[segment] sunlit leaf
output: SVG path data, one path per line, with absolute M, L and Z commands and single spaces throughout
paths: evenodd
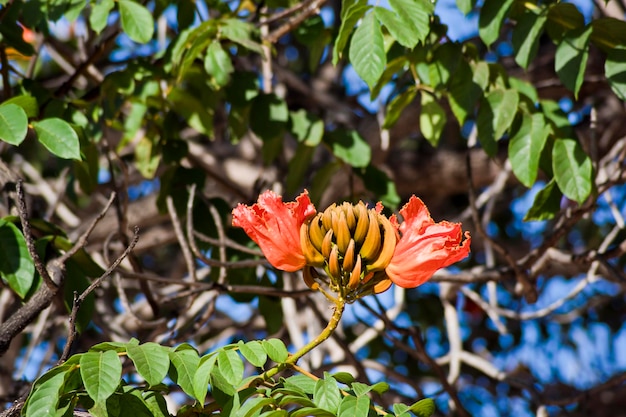
M 374 17 L 374 13 L 369 13 L 362 19 L 361 23 L 355 31 L 350 44 L 349 55 L 350 61 L 356 72 L 368 85 L 372 89 L 383 73 L 386 63 L 386 57 L 381 29 Z
M 371 159 L 371 148 L 367 142 L 354 130 L 336 129 L 325 136 L 324 140 L 331 148 L 334 155 L 341 160 L 353 167 L 360 168 L 366 167 L 369 163 Z
M 156 385 L 162 382 L 167 373 L 170 364 L 170 360 L 166 348 L 154 342 L 149 342 L 141 345 L 127 345 L 127 352 L 128 356 L 133 362 L 138 372 L 146 381 L 150 385 Z
M 429 398 L 424 399 L 420 400 L 410 406 L 409 409 L 411 411 L 418 417 L 429 417 L 434 413 L 436 408 L 433 400 Z
M 33 389 L 27 399 L 23 412 L 24 417 L 42 417 L 55 416 L 57 411 L 57 407 L 59 403 L 61 393 L 70 372 L 76 368 L 65 366 L 54 368 L 43 375 L 33 383 Z
M 28 131 L 28 118 L 24 110 L 19 106 L 15 104 L 4 104 L 0 106 L 0 139 L 6 142 L 16 146 L 22 143 L 25 138 Z
M 355 25 L 359 20 L 371 6 L 368 5 L 366 0 L 345 0 L 342 2 L 341 15 L 341 23 L 337 37 L 333 49 L 333 65 L 336 65 L 341 56 Z
M 204 64 L 206 72 L 211 76 L 214 81 L 214 84 L 218 87 L 222 87 L 228 84 L 234 69 L 231 59 L 228 53 L 224 50 L 219 42 L 213 40 L 207 49 Z
M 614 93 L 622 100 L 626 100 L 626 49 L 622 47 L 620 48 L 616 48 L 610 51 L 605 62 L 605 74 Z
M 81 160 L 79 139 L 77 134 L 69 124 L 63 120 L 58 118 L 51 118 L 38 121 L 32 123 L 38 138 L 39 142 L 43 144 L 48 150 L 57 156 L 67 159 Z
M 288 357 L 288 352 L 284 344 L 281 340 L 277 339 L 268 339 L 261 342 L 264 349 L 270 359 L 275 362 L 280 363 L 285 362 Z
M 431 95 L 426 93 L 421 93 L 421 109 L 419 121 L 420 130 L 424 136 L 433 147 L 436 147 L 442 134 L 447 120 L 445 111 L 439 104 L 435 98 Z
M 338 411 L 337 417 L 358 417 L 367 416 L 369 411 L 370 403 L 370 399 L 366 396 L 360 396 L 356 397 L 352 396 L 347 396 L 341 399 Z
M 193 387 L 194 397 L 202 404 L 203 404 L 207 394 L 209 381 L 218 356 L 211 353 L 211 355 L 203 356 L 200 360 L 200 364 L 195 373 L 193 380 Z
M 115 4 L 113 0 L 101 0 L 91 4 L 91 11 L 89 17 L 89 22 L 93 30 L 98 34 L 106 27 L 109 15 Z
M 514 0 L 485 0 L 480 12 L 479 21 L 479 36 L 488 47 L 498 39 L 503 22 Z
M 154 33 L 154 21 L 151 12 L 141 4 L 131 0 L 119 0 L 118 3 L 120 14 L 122 28 L 133 41 L 140 43 L 146 43 L 151 40 Z
M 237 351 L 233 349 L 226 350 L 222 350 L 218 353 L 217 358 L 219 369 L 221 373 L 228 382 L 229 383 L 234 386 L 238 386 L 243 378 L 244 365 Z
M 34 263 L 30 255 L 23 235 L 19 229 L 12 223 L 0 219 L 0 254 L 0 275 L 8 284 L 11 289 L 23 299 L 27 294 L 33 284 L 35 269 Z
M 119 357 L 115 351 L 109 350 L 102 352 L 88 352 L 82 355 L 80 362 L 80 371 L 86 391 L 95 402 L 99 402 L 104 401 L 113 394 L 120 383 L 122 372 L 122 366 Z
M 589 52 L 588 42 L 592 31 L 592 26 L 590 26 L 568 32 L 557 47 L 555 58 L 555 69 L 563 84 L 577 96 L 583 81 Z
M 316 383 L 314 392 L 313 393 L 313 401 L 318 407 L 326 410 L 332 413 L 337 413 L 341 400 L 341 395 L 335 379 L 327 375 L 323 379 L 319 379 Z
M 171 377 L 183 390 L 187 394 L 193 398 L 195 394 L 193 383 L 194 377 L 199 365 L 200 361 L 199 355 L 195 349 L 188 345 L 181 345 L 174 350 L 169 352 L 169 357 L 175 371 L 175 375 Z
M 552 154 L 554 177 L 560 189 L 565 196 L 577 202 L 582 204 L 590 194 L 592 189 L 592 166 L 591 159 L 586 154 L 578 142 L 572 139 L 560 139 L 555 141 Z
M 496 152 L 496 141 L 502 137 L 506 130 L 508 130 L 516 114 L 519 97 L 516 91 L 496 89 L 488 93 L 481 102 L 477 118 L 477 122 L 478 138 L 483 148 L 488 155 L 494 156 Z
M 527 68 L 536 55 L 538 48 L 540 37 L 547 19 L 547 15 L 543 12 L 539 14 L 532 11 L 526 11 L 519 20 L 513 31 L 512 38 L 512 43 L 516 52 L 515 57 L 516 62 L 523 68 Z
M 537 177 L 541 153 L 545 145 L 551 128 L 545 122 L 543 114 L 535 114 L 531 116 L 524 114 L 522 121 L 521 126 L 509 142 L 509 158 L 511 162 L 513 171 L 517 178 L 527 187 L 531 187 L 534 183 Z

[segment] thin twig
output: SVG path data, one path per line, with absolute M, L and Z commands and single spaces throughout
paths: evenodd
M 30 223 L 28 219 L 28 213 L 23 186 L 23 180 L 19 178 L 16 185 L 17 201 L 18 211 L 22 227 L 22 232 L 24 236 L 29 253 L 34 263 L 36 269 L 42 278 L 47 287 L 56 292 L 61 282 L 55 282 L 49 274 L 48 270 L 39 256 L 35 247 L 35 242 L 33 237 Z M 61 279 L 63 277 L 57 277 Z
M 182 226 L 172 199 L 171 195 L 166 196 L 166 205 L 173 225 L 174 231 L 182 251 L 183 257 L 187 266 L 188 272 L 193 281 L 197 281 L 197 277 L 194 259 L 188 243 L 183 231 Z
M 293 17 L 280 27 L 274 30 L 264 37 L 265 40 L 271 43 L 275 43 L 284 35 L 294 29 L 312 15 L 318 13 L 320 8 L 328 0 L 315 0 L 308 3 L 301 13 Z

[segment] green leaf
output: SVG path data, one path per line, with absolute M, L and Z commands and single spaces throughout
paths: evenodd
M 626 48 L 622 47 L 618 47 L 611 50 L 608 54 L 605 64 L 605 74 L 614 93 L 622 100 L 626 100 Z
M 213 84 L 218 87 L 224 87 L 230 82 L 231 76 L 234 70 L 231 59 L 228 53 L 224 50 L 219 42 L 214 41 L 208 46 L 204 62 L 204 67 L 206 71 L 212 78 Z
M 557 186 L 556 182 L 553 178 L 544 188 L 537 193 L 534 199 L 533 204 L 523 219 L 525 221 L 538 221 L 552 219 L 559 211 L 562 194 Z
M 256 42 L 254 39 L 257 35 L 258 30 L 253 24 L 234 18 L 230 18 L 221 20 L 220 34 L 225 38 L 261 55 L 263 55 L 263 50 L 260 43 Z
M 554 176 L 558 186 L 565 196 L 581 204 L 582 204 L 591 193 L 592 185 L 592 165 L 591 160 L 585 153 L 577 141 L 572 139 L 560 139 L 555 141 L 552 154 Z
M 419 126 L 423 136 L 424 136 L 433 147 L 437 147 L 439 141 L 447 120 L 445 112 L 436 100 L 434 96 L 425 92 L 421 93 L 421 110 L 419 120 Z
M 96 402 L 104 401 L 114 393 L 120 383 L 122 372 L 122 367 L 121 362 L 116 352 L 111 350 L 102 352 L 88 352 L 82 355 L 80 362 L 80 373 L 82 377 L 85 388 L 90 397 Z
M 513 171 L 522 184 L 529 188 L 533 185 L 537 177 L 541 153 L 547 141 L 550 131 L 550 127 L 545 121 L 543 114 L 534 114 L 531 116 L 524 114 L 521 125 L 509 143 L 509 158 L 511 162 Z
M 375 6 L 374 13 L 379 22 L 384 25 L 396 41 L 401 45 L 408 48 L 413 48 L 416 46 L 420 39 L 414 27 L 403 22 L 403 20 L 394 12 L 379 6 Z
M 349 55 L 350 61 L 356 72 L 368 85 L 372 89 L 383 73 L 386 63 L 386 56 L 384 47 L 383 36 L 379 24 L 375 19 L 373 13 L 369 13 L 362 19 L 361 23 L 354 33 L 350 44 Z
M 513 28 L 512 41 L 513 47 L 516 52 L 515 57 L 516 62 L 522 67 L 526 69 L 537 53 L 540 37 L 547 19 L 546 13 L 542 11 L 540 14 L 527 10 L 518 21 L 517 25 Z
M 150 41 L 154 33 L 154 21 L 151 12 L 141 4 L 130 0 L 119 0 L 118 4 L 121 20 L 122 29 L 132 40 L 138 43 L 146 43 Z
M 500 139 L 513 122 L 517 109 L 519 97 L 515 90 L 507 90 L 498 89 L 490 91 L 481 102 L 477 118 L 478 138 L 486 153 L 490 156 L 495 156 L 497 148 L 496 144 L 496 140 Z
M 268 339 L 261 342 L 263 347 L 269 358 L 273 361 L 277 363 L 284 363 L 287 359 L 289 354 L 283 342 L 279 339 Z
M 424 41 L 430 32 L 430 18 L 434 11 L 434 5 L 432 2 L 425 0 L 389 0 L 389 2 L 394 11 L 399 15 L 401 22 L 400 24 L 411 29 L 410 30 L 415 32 L 415 34 L 420 41 Z M 413 45 L 409 48 L 412 48 L 416 45 Z
M 433 400 L 429 398 L 421 399 L 409 407 L 409 410 L 413 412 L 417 417 L 429 417 L 434 414 L 436 408 Z
M 275 399 L 273 398 L 261 397 L 257 396 L 249 399 L 245 401 L 241 408 L 234 413 L 233 417 L 249 417 L 258 415 L 258 412 L 264 407 L 275 404 Z
M 23 299 L 25 298 L 33 284 L 35 269 L 34 263 L 27 248 L 25 239 L 20 230 L 12 223 L 0 219 L 0 254 L 0 275 L 8 284 L 11 289 Z
M 388 391 L 390 387 L 388 383 L 383 381 L 381 381 L 374 384 L 370 387 L 372 391 L 373 391 L 379 394 L 382 394 Z
M 360 396 L 356 397 L 352 396 L 347 396 L 342 398 L 337 415 L 337 417 L 362 417 L 367 416 L 369 412 L 370 400 L 367 396 Z
M 515 77 L 509 77 L 509 84 L 512 89 L 516 90 L 520 94 L 526 97 L 534 104 L 538 103 L 539 101 L 538 95 L 536 90 L 533 85 L 527 82 Z
M 0 139 L 6 142 L 16 146 L 22 143 L 25 138 L 28 131 L 28 118 L 24 110 L 19 106 L 15 104 L 2 104 L 0 107 Z
M 337 37 L 333 49 L 333 65 L 336 65 L 346 45 L 355 25 L 370 7 L 367 3 L 367 0 L 342 0 L 341 19 L 341 23 Z
M 354 376 L 351 373 L 343 371 L 338 372 L 334 373 L 331 376 L 338 382 L 343 384 L 348 385 L 352 384 L 355 380 Z
M 80 147 L 78 135 L 70 125 L 62 119 L 56 118 L 43 119 L 45 120 L 32 123 L 39 141 L 51 152 L 60 158 L 80 160 Z
M 473 74 L 472 77 L 472 81 L 480 87 L 483 91 L 487 90 L 490 80 L 490 67 L 488 63 L 484 61 L 480 61 L 472 65 Z
M 42 417 L 55 416 L 57 412 L 60 396 L 64 388 L 66 380 L 71 372 L 75 369 L 75 366 L 70 367 L 66 366 L 61 366 L 52 369 L 43 375 L 35 381 L 33 388 L 26 401 L 24 408 L 22 412 L 25 417 Z
M 304 375 L 299 374 L 290 377 L 285 380 L 284 384 L 286 388 L 299 391 L 303 393 L 312 395 L 315 390 L 316 385 L 316 381 Z
M 286 129 L 289 118 L 289 111 L 286 102 L 274 94 L 260 94 L 253 99 L 249 117 L 249 122 L 251 130 L 263 140 L 268 141 L 282 135 Z
M 152 137 L 146 136 L 141 137 L 134 149 L 136 165 L 139 172 L 146 178 L 153 178 L 160 163 L 162 154 L 159 144 L 159 138 L 154 136 L 155 132 L 150 132 Z
M 140 345 L 127 345 L 127 352 L 128 356 L 133 362 L 138 372 L 145 380 L 151 386 L 161 383 L 167 374 L 170 363 L 168 353 L 166 348 L 154 342 L 150 342 Z
M 354 130 L 347 130 L 340 128 L 326 135 L 324 139 L 330 146 L 334 155 L 341 160 L 355 168 L 362 168 L 367 166 L 371 159 L 371 148 L 367 142 Z
M 503 22 L 514 0 L 485 0 L 480 12 L 479 21 L 479 36 L 488 47 L 498 39 Z
M 560 79 L 567 88 L 574 92 L 576 98 L 583 81 L 589 52 L 589 38 L 592 32 L 592 25 L 571 31 L 569 31 L 557 47 L 555 58 L 555 69 Z
M 482 89 L 473 79 L 473 75 L 470 67 L 468 63 L 462 60 L 459 64 L 450 82 L 448 99 L 450 107 L 458 122 L 462 125 L 466 120 L 469 114 L 473 114 L 477 100 L 482 96 Z
M 575 4 L 560 2 L 558 3 L 549 4 L 548 19 L 549 21 L 545 28 L 547 33 L 554 42 L 560 42 L 566 32 L 573 29 L 581 28 L 585 25 L 585 21 L 584 17 Z
M 193 384 L 195 373 L 199 366 L 200 360 L 198 353 L 194 348 L 188 345 L 181 345 L 176 348 L 176 350 L 169 352 L 169 358 L 174 368 L 172 378 L 183 390 L 187 394 L 192 397 L 195 397 L 194 385 Z
M 207 394 L 209 381 L 217 358 L 216 354 L 212 354 L 201 357 L 200 364 L 195 373 L 193 380 L 193 388 L 194 396 L 200 404 L 204 404 L 205 399 Z
M 262 367 L 266 363 L 268 355 L 264 349 L 262 343 L 258 341 L 254 340 L 246 343 L 239 341 L 238 344 L 239 350 L 246 360 L 253 365 L 257 367 Z
M 351 388 L 352 388 L 356 396 L 360 397 L 365 395 L 373 389 L 369 386 L 365 384 L 357 382 L 355 382 L 351 384 Z
M 316 116 L 303 109 L 297 111 L 293 111 L 289 113 L 291 125 L 291 132 L 297 140 L 307 146 L 312 147 L 319 145 L 323 137 L 324 129 L 324 122 Z
M 2 106 L 10 104 L 14 104 L 19 106 L 25 111 L 28 118 L 36 118 L 39 114 L 39 108 L 38 103 L 36 98 L 28 95 L 18 95 L 20 96 L 15 96 L 3 102 Z
M 114 6 L 114 0 L 101 0 L 92 4 L 89 18 L 89 22 L 93 30 L 98 34 L 107 26 L 108 18 L 109 15 Z
M 591 39 L 595 46 L 596 46 L 604 52 L 608 53 L 615 48 L 626 45 L 626 23 L 623 19 L 609 18 L 596 18 L 591 21 L 591 25 L 593 28 Z
M 476 2 L 476 0 L 456 0 L 456 4 L 459 10 L 465 15 L 469 14 L 473 9 L 474 6 Z
M 409 417 L 408 416 L 409 407 L 406 405 L 401 403 L 397 403 L 392 405 L 395 416 Z
M 238 386 L 241 382 L 243 378 L 244 366 L 240 357 L 236 350 L 232 349 L 222 350 L 217 354 L 217 362 L 220 372 L 224 377 L 228 383 L 234 386 Z
M 341 394 L 335 379 L 329 376 L 325 373 L 325 379 L 320 379 L 316 382 L 315 389 L 313 393 L 313 401 L 317 406 L 334 414 L 337 413 L 341 400 Z
M 395 125 L 400 116 L 402 112 L 406 107 L 412 103 L 418 91 L 414 88 L 410 88 L 398 95 L 391 101 L 387 107 L 387 110 L 385 115 L 385 119 L 382 127 L 385 129 L 388 129 Z
M 460 71 L 457 71 L 457 68 L 462 62 L 466 64 L 463 69 L 467 68 L 468 74 L 471 72 L 469 65 L 467 65 L 463 59 L 461 48 L 459 44 L 453 43 L 445 43 L 438 46 L 434 51 L 432 61 L 429 66 L 428 76 L 431 85 L 435 88 L 440 88 L 447 84 L 450 80 L 453 73 L 455 76 L 452 80 L 456 79 L 459 75 Z

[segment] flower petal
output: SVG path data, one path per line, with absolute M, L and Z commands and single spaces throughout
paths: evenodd
M 233 225 L 242 227 L 252 240 L 257 243 L 270 263 L 276 268 L 291 272 L 301 269 L 305 264 L 305 260 L 300 243 L 299 230 L 301 225 L 310 217 L 316 213 L 315 207 L 311 202 L 306 191 L 296 198 L 295 202 L 282 203 L 282 197 L 270 191 L 266 191 L 259 196 L 257 203 L 251 206 L 240 204 L 233 210 Z
M 462 242 L 463 235 L 460 223 L 452 223 L 444 221 L 437 223 L 433 221 L 424 203 L 414 195 L 400 211 L 405 221 L 400 225 L 401 238 L 396 246 L 396 250 L 392 259 L 385 271 L 391 280 L 398 285 L 405 288 L 414 288 L 428 280 L 437 270 L 448 266 L 466 257 L 469 253 L 471 239 L 468 231 L 465 235 L 466 240 Z

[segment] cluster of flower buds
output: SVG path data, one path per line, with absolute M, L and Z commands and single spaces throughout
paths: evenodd
M 355 205 L 348 203 L 344 203 L 338 206 L 334 204 L 302 225 L 300 229 L 300 242 L 307 266 L 303 270 L 305 283 L 312 288 L 317 288 L 320 277 L 315 268 L 324 268 L 329 281 L 328 285 L 333 292 L 341 294 L 346 301 L 351 301 L 369 293 L 379 293 L 385 291 L 392 283 L 384 271 L 392 259 L 399 236 L 397 231 L 388 218 L 380 214 L 374 209 L 368 209 L 362 201 Z

